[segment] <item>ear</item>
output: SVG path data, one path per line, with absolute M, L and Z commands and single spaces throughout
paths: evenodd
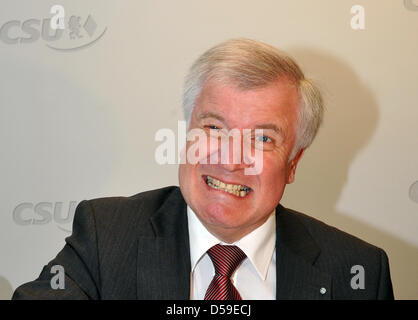
M 302 157 L 304 153 L 305 149 L 300 149 L 302 150 L 299 150 L 292 160 L 291 160 L 289 164 L 286 183 L 289 184 L 293 183 L 295 179 L 295 174 L 298 162 Z

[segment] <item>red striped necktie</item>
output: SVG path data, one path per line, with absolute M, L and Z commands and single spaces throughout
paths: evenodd
M 205 300 L 242 300 L 242 299 L 239 293 L 232 283 L 230 278 L 236 269 L 246 257 L 245 253 L 241 249 L 236 246 L 230 245 L 223 245 L 217 244 L 208 250 L 207 252 L 213 263 L 215 271 L 215 274 L 205 294 Z

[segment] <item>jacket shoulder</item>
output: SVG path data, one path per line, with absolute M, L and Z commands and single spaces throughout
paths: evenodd
M 381 250 L 381 249 L 357 237 L 339 229 L 333 226 L 331 226 L 309 215 L 290 209 L 285 209 L 296 217 L 305 227 L 322 250 L 336 250 L 345 252 L 349 252 L 355 250 L 358 254 L 358 251 L 372 251 Z
M 97 218 L 104 221 L 111 220 L 116 218 L 120 221 L 126 219 L 148 219 L 151 214 L 159 209 L 168 197 L 174 192 L 178 191 L 180 189 L 175 186 L 171 186 L 158 189 L 142 192 L 128 197 L 120 196 L 96 198 L 82 201 L 83 205 L 88 206 L 93 211 Z
M 127 197 L 121 196 L 97 198 L 81 201 L 76 210 L 74 219 L 74 223 L 88 219 L 90 220 L 90 224 L 89 228 L 94 228 L 99 242 L 106 247 L 115 243 L 119 243 L 125 239 L 128 243 L 139 236 L 153 236 L 153 231 L 150 222 L 150 216 L 154 213 L 172 196 L 176 196 L 176 193 L 180 193 L 179 188 L 175 186 L 167 187 L 143 192 Z
M 392 287 L 390 279 L 389 267 L 387 255 L 382 249 L 344 231 L 338 229 L 303 213 L 289 209 L 285 209 L 289 212 L 305 227 L 319 248 L 320 253 L 314 265 L 321 270 L 331 275 L 333 279 L 334 294 L 334 298 L 339 299 L 353 298 L 358 299 L 393 299 Z M 352 281 L 362 272 L 365 277 L 364 287 L 357 290 L 353 288 Z

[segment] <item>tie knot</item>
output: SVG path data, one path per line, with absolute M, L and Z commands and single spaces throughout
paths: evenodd
M 230 277 L 235 270 L 246 257 L 245 253 L 241 249 L 236 246 L 232 245 L 222 245 L 218 244 L 207 250 L 208 254 L 211 259 L 215 269 L 215 274 Z

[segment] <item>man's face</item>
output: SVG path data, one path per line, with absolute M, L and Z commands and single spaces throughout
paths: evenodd
M 208 147 L 207 152 L 198 158 L 207 160 L 205 165 L 203 161 L 193 164 L 188 162 L 179 166 L 179 180 L 181 191 L 187 203 L 210 232 L 226 242 L 234 242 L 264 223 L 281 199 L 286 184 L 293 182 L 296 165 L 303 152 L 299 152 L 290 163 L 289 158 L 295 142 L 299 99 L 296 87 L 284 78 L 274 83 L 262 88 L 251 90 L 244 90 L 214 81 L 208 81 L 203 87 L 192 114 L 189 129 L 201 129 L 207 133 L 208 139 L 216 131 L 237 129 L 242 132 L 246 129 L 263 129 L 263 135 L 255 137 L 256 143 L 264 145 L 260 156 L 255 161 L 262 161 L 262 170 L 255 175 L 247 175 L 244 171 L 252 166 L 243 160 L 238 163 L 222 163 L 214 164 L 208 157 L 215 152 Z M 249 187 L 249 192 L 240 192 L 243 186 Z M 237 192 L 227 192 L 226 188 L 239 190 Z M 192 142 L 188 142 L 186 150 L 190 149 Z M 230 150 L 231 155 L 234 146 Z

